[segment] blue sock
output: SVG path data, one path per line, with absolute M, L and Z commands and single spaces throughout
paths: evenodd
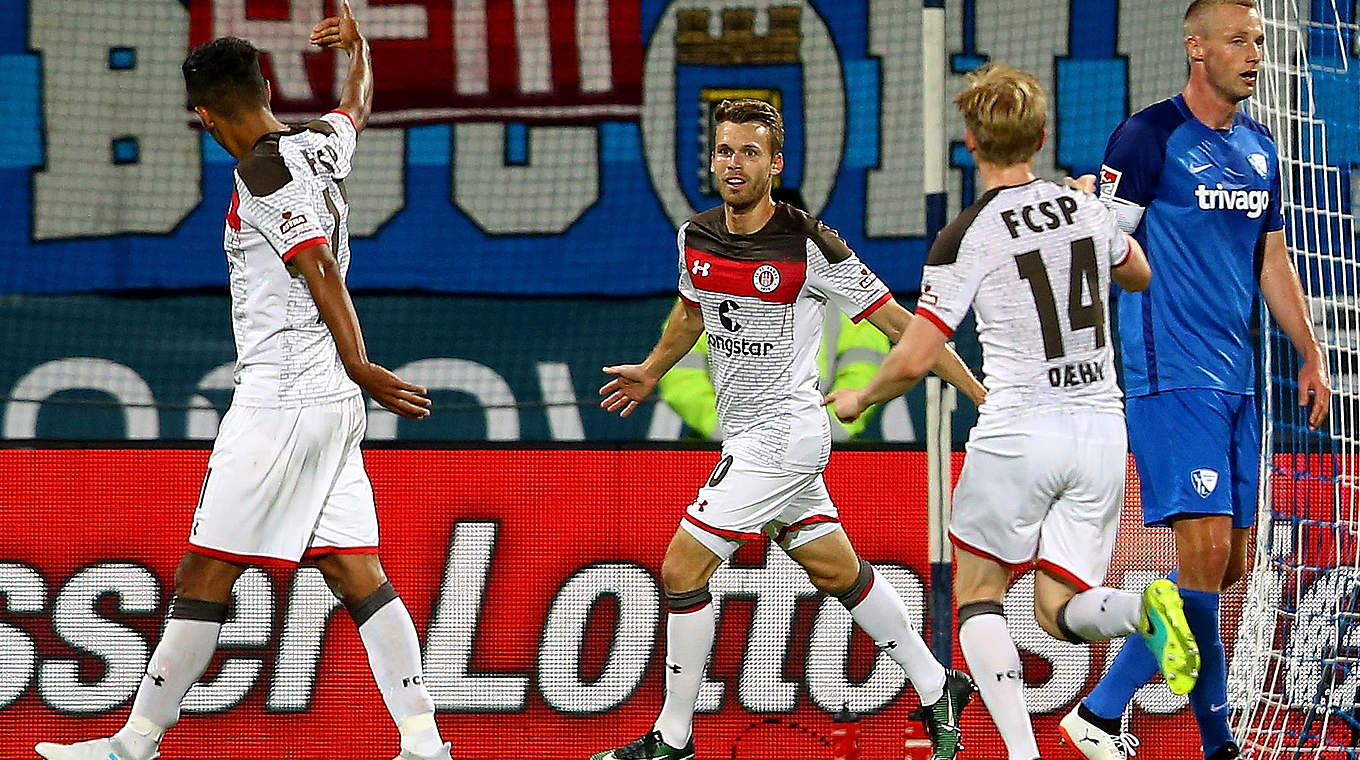
M 1219 594 L 1181 588 L 1187 622 L 1197 641 L 1201 659 L 1201 668 L 1196 685 L 1189 696 L 1190 705 L 1198 725 L 1205 756 L 1209 756 L 1224 745 L 1234 741 L 1229 728 L 1226 687 L 1226 658 L 1219 627 Z
M 1138 689 L 1152 680 L 1158 674 L 1158 664 L 1141 635 L 1135 633 L 1126 637 L 1123 646 L 1107 673 L 1083 702 L 1089 710 L 1099 717 L 1109 720 L 1117 720 L 1121 718 Z M 1178 579 L 1178 570 L 1173 570 L 1167 577 L 1174 582 Z

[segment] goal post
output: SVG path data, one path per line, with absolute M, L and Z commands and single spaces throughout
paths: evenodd
M 1360 307 L 1355 292 L 1360 273 L 1351 203 L 1351 171 L 1357 150 L 1352 101 L 1360 78 L 1351 67 L 1357 34 L 1351 2 L 1258 0 L 1267 37 L 1257 94 L 1247 102 L 1250 114 L 1271 129 L 1279 148 L 1283 188 L 1286 237 L 1306 293 L 1314 326 L 1328 362 L 1335 392 L 1330 419 L 1320 431 L 1310 431 L 1296 399 L 1299 358 L 1277 325 L 1263 319 L 1261 341 L 1263 446 L 1255 553 L 1229 671 L 1229 698 L 1233 709 L 1234 729 L 1246 755 L 1258 758 L 1353 757 L 1360 731 L 1360 488 L 1357 479 L 1357 372 L 1360 368 Z

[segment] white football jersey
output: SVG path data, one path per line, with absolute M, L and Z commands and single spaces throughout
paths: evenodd
M 345 372 L 331 334 L 321 318 L 303 276 L 287 264 L 294 254 L 314 244 L 329 243 L 343 278 L 350 264 L 347 197 L 343 181 L 350 171 L 358 131 L 348 116 L 337 110 L 307 124 L 264 136 L 234 170 L 235 184 L 225 230 L 224 245 L 228 264 L 232 322 L 237 354 L 233 403 L 258 407 L 290 407 L 325 403 L 358 394 L 359 389 Z
M 951 335 L 971 306 L 975 312 L 988 397 L 980 409 L 979 427 L 1001 424 L 1027 414 L 1077 407 L 1122 413 L 1121 395 L 1115 373 L 1108 304 L 1111 268 L 1123 264 L 1131 250 L 1112 213 L 1096 198 L 1040 179 L 1022 185 L 991 189 L 942 231 L 930 250 L 922 278 L 922 293 L 916 312 Z
M 861 262 L 834 230 L 782 202 L 764 228 L 747 236 L 727 232 L 722 206 L 693 216 L 678 230 L 680 298 L 701 310 L 707 335 L 709 371 L 715 390 L 718 417 L 724 436 L 724 452 L 749 462 L 797 472 L 818 472 L 827 464 L 831 441 L 829 421 L 821 405 L 817 356 L 828 301 L 858 322 L 892 298 L 886 286 Z

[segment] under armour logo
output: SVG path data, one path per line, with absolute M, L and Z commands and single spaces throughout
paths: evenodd
M 1190 473 L 1192 483 L 1196 491 L 1201 498 L 1207 498 L 1215 489 L 1219 479 L 1219 474 L 1214 470 L 1207 468 L 1199 468 Z
M 691 274 L 706 277 L 710 274 L 709 273 L 711 262 L 696 259 L 691 266 Z
M 153 674 L 153 673 L 148 672 L 144 675 L 152 680 L 154 685 L 158 687 L 162 686 L 165 680 L 164 677 Z
M 677 674 L 681 673 L 683 669 L 681 665 L 677 664 L 669 663 L 667 666 L 669 670 L 673 673 Z

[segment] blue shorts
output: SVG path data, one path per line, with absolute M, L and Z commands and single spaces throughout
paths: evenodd
M 1230 514 L 1234 528 L 1250 528 L 1255 522 L 1260 463 L 1261 437 L 1257 397 L 1205 389 L 1185 389 L 1127 398 L 1126 406 L 1129 441 L 1138 472 L 1145 525 L 1170 525 L 1178 516 Z

